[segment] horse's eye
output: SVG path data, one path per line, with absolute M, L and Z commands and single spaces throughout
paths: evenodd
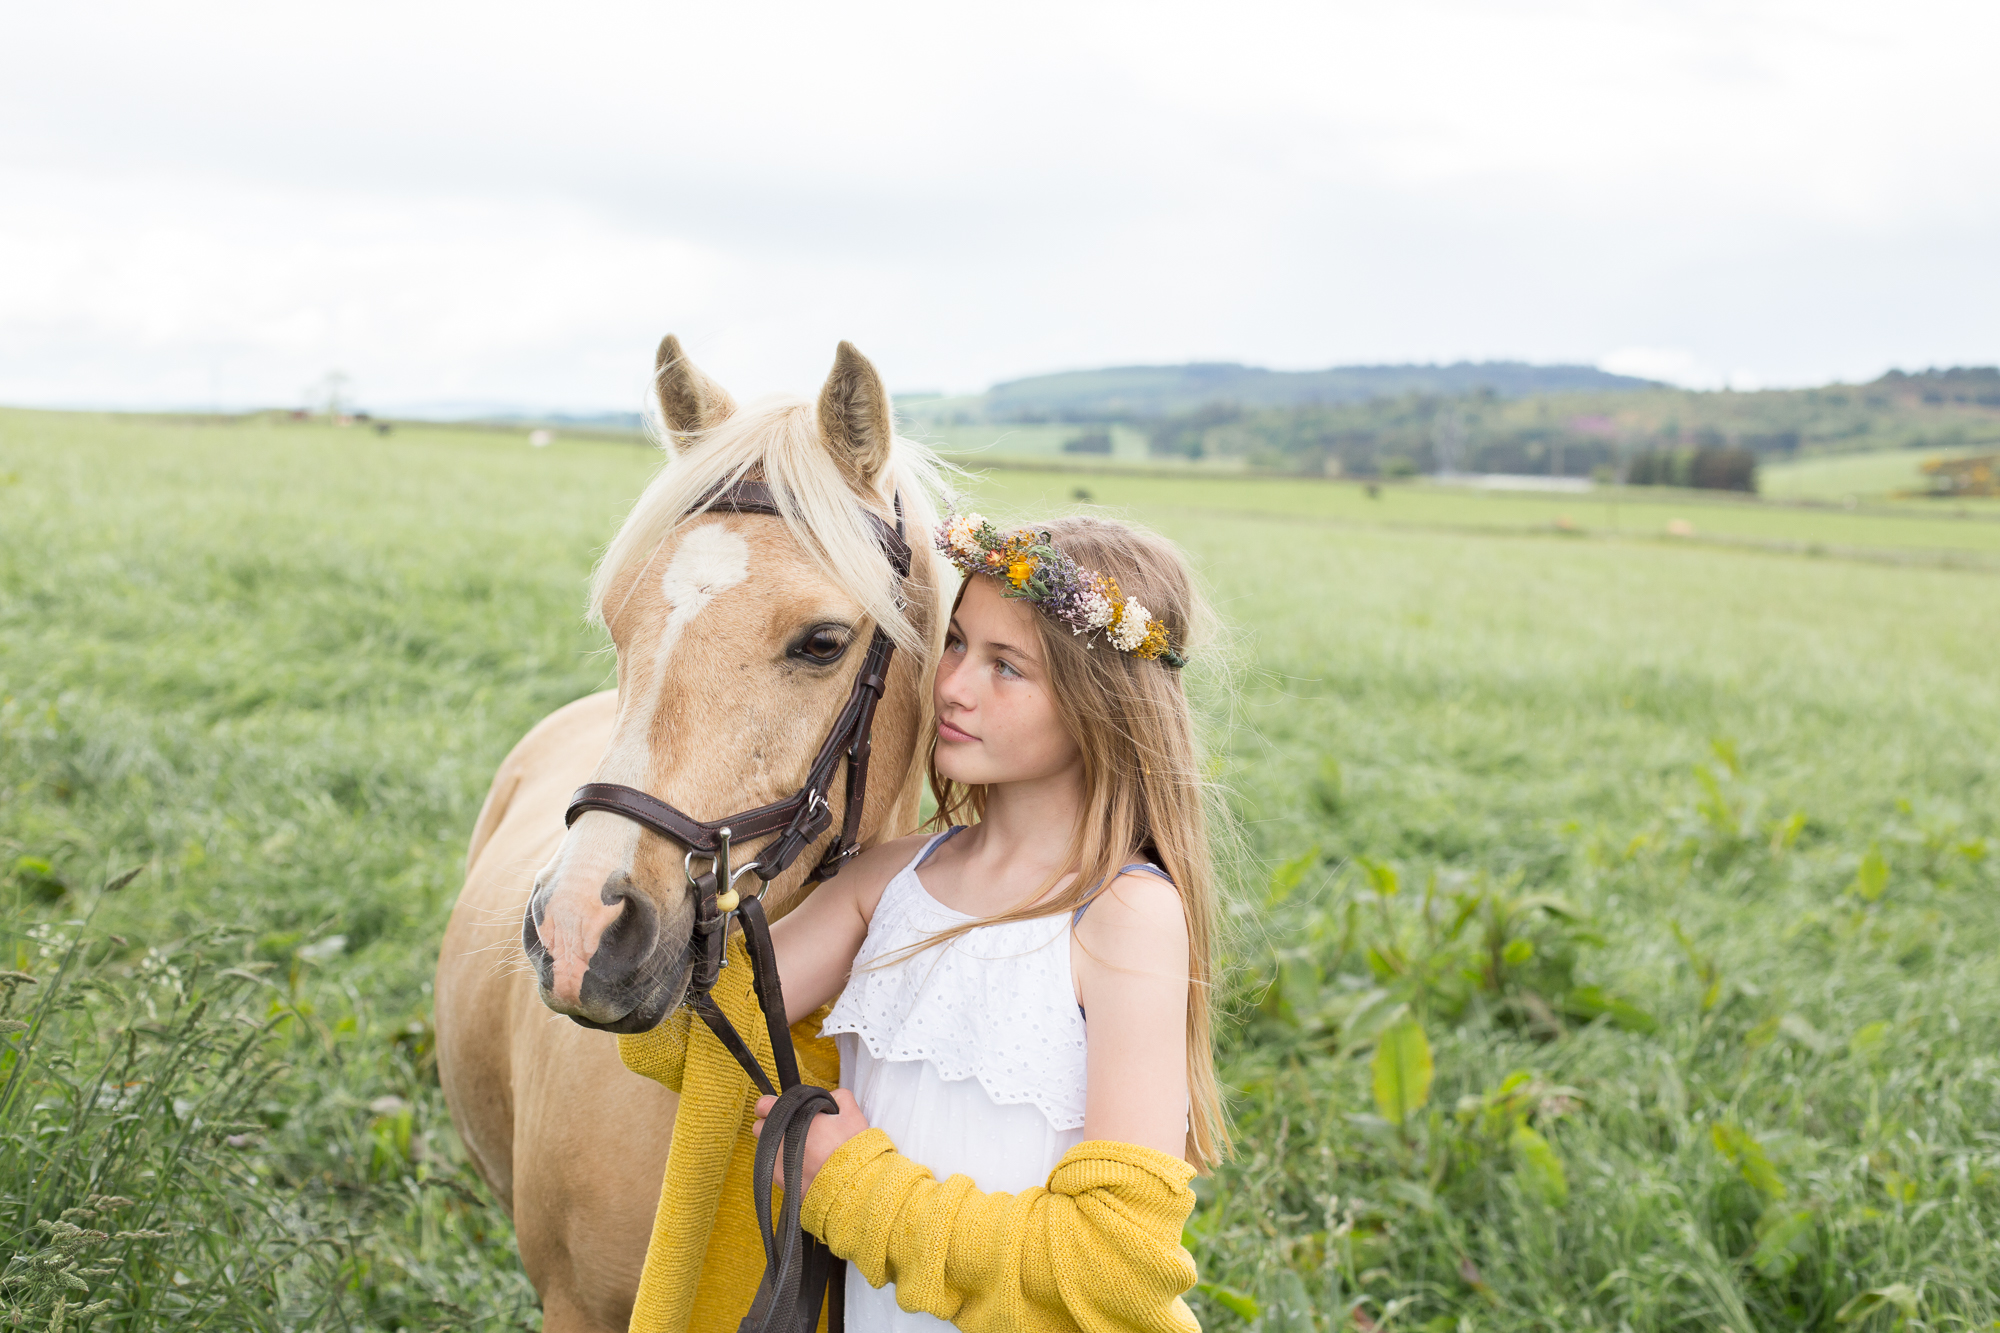
M 828 664 L 837 661 L 844 653 L 849 641 L 849 633 L 842 626 L 822 625 L 810 630 L 791 652 L 793 656 L 813 663 Z

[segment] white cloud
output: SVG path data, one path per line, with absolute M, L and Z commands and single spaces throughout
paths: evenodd
M 360 0 L 333 11 L 196 1 L 186 5 L 47 6 L 12 16 L 0 60 L 0 401 L 190 403 L 278 401 L 337 365 L 377 407 L 447 399 L 631 408 L 659 333 L 680 331 L 697 357 L 740 390 L 811 387 L 840 337 L 855 338 L 900 388 L 959 388 L 1059 366 L 1204 357 L 1287 365 L 1501 356 L 1588 361 L 1648 348 L 1685 349 L 1688 383 L 1874 375 L 1887 365 L 2000 359 L 2000 332 L 1982 313 L 2000 299 L 2000 128 L 1986 93 L 2000 10 L 1958 3 L 1489 3 L 965 6 L 392 5 Z
M 1709 390 L 1720 389 L 1751 391 L 1771 386 L 1756 371 L 1745 369 L 1725 371 L 1706 363 L 1693 351 L 1687 348 L 1625 347 L 1608 352 L 1596 360 L 1597 367 L 1608 372 L 1658 381 L 1686 388 Z

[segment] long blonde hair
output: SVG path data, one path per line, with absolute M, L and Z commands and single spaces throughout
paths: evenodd
M 1074 911 L 1117 874 L 1128 852 L 1147 854 L 1168 873 L 1179 893 L 1188 932 L 1187 1072 L 1190 1100 L 1187 1159 L 1199 1168 L 1218 1164 L 1229 1152 L 1229 1137 L 1212 1052 L 1213 980 L 1218 893 L 1211 851 L 1203 758 L 1181 672 L 1076 636 L 1044 615 L 1035 618 L 1058 715 L 1081 751 L 1085 797 L 1060 871 L 1021 907 L 948 930 L 931 942 L 944 941 L 978 926 Z M 1134 597 L 1166 625 L 1171 645 L 1193 657 L 1213 638 L 1214 619 L 1179 549 L 1163 537 L 1126 524 L 1095 516 L 1071 516 L 1038 525 L 1059 549 L 1082 566 L 1115 578 L 1123 595 Z M 937 771 L 934 737 L 927 766 L 937 809 L 930 827 L 977 822 L 985 807 L 985 787 L 952 782 Z M 1072 871 L 1074 876 L 1060 892 L 1048 892 Z

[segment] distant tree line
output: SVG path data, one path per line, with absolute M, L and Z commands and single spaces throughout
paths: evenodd
M 1583 477 L 1637 484 L 1755 491 L 1758 463 L 1794 455 L 1894 448 L 1959 451 L 2000 441 L 2000 367 L 1965 367 L 1889 373 L 1866 384 L 1788 390 L 1701 392 L 1660 386 L 1516 395 L 1494 386 L 1466 390 L 1423 383 L 1364 399 L 1271 402 L 1248 391 L 1332 390 L 1333 386 L 1233 365 L 1082 371 L 996 387 L 985 407 L 988 420 L 1036 420 L 1072 426 L 1061 448 L 1072 454 L 1109 454 L 1116 426 L 1142 430 L 1155 457 L 1236 459 L 1262 472 L 1383 478 L 1450 473 L 1501 473 Z M 1370 384 L 1390 383 L 1370 369 Z
M 1623 480 L 1631 485 L 1661 485 L 1750 492 L 1756 492 L 1757 455 L 1747 448 L 1722 446 L 1673 449 L 1648 449 L 1633 455 L 1628 464 Z
M 1192 458 L 1233 455 L 1257 469 L 1305 474 L 1393 478 L 1441 472 L 1527 474 L 1597 478 L 1608 481 L 1754 491 L 1758 457 L 1795 453 L 1802 439 L 1797 429 L 1737 432 L 1733 437 L 1713 428 L 1686 431 L 1673 421 L 1651 431 L 1621 431 L 1608 418 L 1583 415 L 1564 420 L 1512 420 L 1490 392 L 1451 398 L 1417 395 L 1350 406 L 1249 410 L 1230 404 L 1212 404 L 1149 423 L 1149 443 L 1155 456 Z
M 1926 404 L 1936 405 L 1947 403 L 2000 406 L 2000 366 L 1934 369 L 1912 374 L 1894 370 L 1888 372 L 1870 386 L 1898 393 L 1914 393 Z

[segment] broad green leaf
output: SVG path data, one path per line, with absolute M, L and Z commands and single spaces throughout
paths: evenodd
M 1286 958 L 1279 966 L 1277 988 L 1281 995 L 1286 1016 L 1295 1024 L 1300 1023 L 1318 1007 L 1321 984 L 1321 975 L 1317 964 L 1309 958 Z
M 1531 910 L 1541 910 L 1555 916 L 1570 920 L 1580 920 L 1586 915 L 1581 908 L 1563 897 L 1551 894 L 1529 894 L 1513 901 L 1511 908 L 1513 916 L 1520 916 Z
M 1389 1196 L 1409 1204 L 1425 1214 L 1436 1214 L 1438 1207 L 1437 1201 L 1432 1191 L 1420 1181 L 1400 1179 L 1390 1179 L 1383 1187 L 1384 1192 Z
M 1285 1266 L 1263 1287 L 1261 1304 L 1264 1313 L 1259 1325 L 1259 1333 L 1316 1333 L 1313 1307 L 1300 1274 Z
M 1729 1122 L 1718 1122 L 1712 1127 L 1711 1138 L 1718 1150 L 1737 1168 L 1743 1179 L 1768 1200 L 1775 1201 L 1785 1196 L 1787 1187 L 1766 1153 L 1762 1144 L 1739 1126 Z
M 1697 809 L 1717 832 L 1733 836 L 1737 831 L 1736 816 L 1727 799 L 1715 774 L 1705 766 L 1696 766 L 1694 773 L 1705 794 L 1705 799 L 1697 801 Z
M 1529 961 L 1534 956 L 1534 943 L 1526 938 L 1515 938 L 1507 943 L 1502 954 L 1503 962 L 1510 966 L 1519 966 Z
M 1344 801 L 1344 783 L 1342 770 L 1337 758 L 1325 757 L 1320 762 L 1317 776 L 1309 785 L 1308 789 L 1312 802 L 1321 814 L 1330 818 L 1338 815 Z
M 1744 1034 L 1744 1044 L 1748 1049 L 1755 1050 L 1770 1044 L 1778 1035 L 1782 1019 L 1782 1015 L 1772 1014 L 1751 1027 Z
M 1217 1304 L 1246 1319 L 1255 1319 L 1259 1317 L 1260 1309 L 1257 1301 L 1249 1295 L 1223 1285 L 1206 1281 L 1197 1283 L 1196 1290 Z
M 1321 849 L 1315 844 L 1301 855 L 1283 863 L 1273 872 L 1267 892 L 1267 904 L 1274 907 L 1283 904 L 1298 887 L 1305 875 L 1319 859 Z
M 1888 880 L 1889 868 L 1878 847 L 1872 846 L 1862 859 L 1851 890 L 1866 902 L 1875 902 L 1882 897 Z
M 1815 1227 L 1814 1214 L 1808 1210 L 1796 1210 L 1773 1205 L 1759 1220 L 1756 1226 L 1758 1242 L 1750 1261 L 1760 1274 L 1768 1278 L 1781 1278 L 1789 1275 L 1810 1247 Z
M 1561 1006 L 1566 1014 L 1587 1020 L 1602 1016 L 1609 1017 L 1613 1024 L 1625 1030 L 1648 1034 L 1657 1031 L 1658 1021 L 1652 1015 L 1626 999 L 1596 986 L 1584 986 L 1572 989 L 1564 998 Z
M 1565 1171 L 1560 1159 L 1546 1139 L 1524 1123 L 1514 1129 L 1509 1140 L 1516 1166 L 1516 1172 L 1549 1207 L 1560 1207 L 1567 1203 L 1569 1194 Z
M 1824 1053 L 1833 1048 L 1834 1043 L 1802 1017 L 1795 1014 L 1787 1014 L 1780 1019 L 1779 1032 L 1798 1044 L 1816 1053 Z
M 1434 1072 L 1431 1049 L 1421 1025 L 1412 1018 L 1406 1018 L 1382 1033 L 1371 1061 L 1372 1086 L 1375 1103 L 1385 1119 L 1400 1126 L 1406 1124 L 1409 1117 L 1427 1104 Z
M 1397 871 L 1387 863 L 1364 857 L 1357 859 L 1375 892 L 1384 897 L 1393 897 L 1399 892 L 1400 883 Z
M 1367 964 L 1379 980 L 1386 980 L 1401 975 L 1405 970 L 1405 964 L 1399 952 L 1393 949 L 1386 951 L 1372 944 L 1366 951 L 1365 956 Z
M 1848 1049 L 1852 1057 L 1870 1062 L 1884 1048 L 1893 1025 L 1887 1021 L 1875 1021 L 1860 1028 L 1849 1038 Z
M 1915 1289 L 1906 1283 L 1896 1283 L 1887 1286 L 1865 1290 L 1854 1297 L 1837 1312 L 1835 1318 L 1837 1323 L 1852 1323 L 1861 1321 L 1884 1308 L 1894 1308 L 1905 1318 L 1915 1318 L 1919 1311 L 1919 1298 Z
M 1403 1019 L 1408 1014 L 1407 1005 L 1385 990 L 1376 989 L 1366 992 L 1361 1000 L 1341 1024 L 1341 1047 L 1351 1049 L 1371 1042 L 1386 1029 Z

